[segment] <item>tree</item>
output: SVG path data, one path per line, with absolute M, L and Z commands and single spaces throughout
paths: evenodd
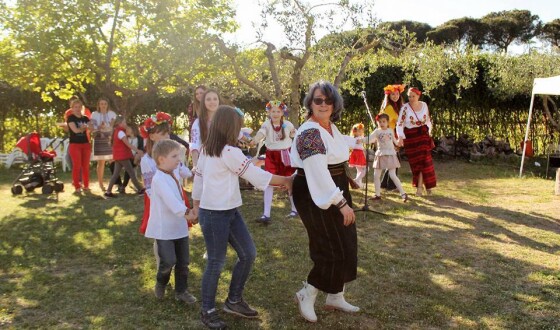
M 257 95 L 266 100 L 274 98 L 287 100 L 291 109 L 290 120 L 295 123 L 299 123 L 299 115 L 301 111 L 301 99 L 302 87 L 305 81 L 305 71 L 311 58 L 315 61 L 324 61 L 324 55 L 316 45 L 316 37 L 319 30 L 324 29 L 329 32 L 340 31 L 346 25 L 361 27 L 362 32 L 358 38 L 341 49 L 337 49 L 339 55 L 336 60 L 337 68 L 321 78 L 330 79 L 337 85 L 342 81 L 348 64 L 355 59 L 365 54 L 380 42 L 376 39 L 368 39 L 368 31 L 364 26 L 372 25 L 371 14 L 368 21 L 368 15 L 371 3 L 358 4 L 354 5 L 345 0 L 338 0 L 327 3 L 311 4 L 302 0 L 280 0 L 278 1 L 269 1 L 264 5 L 262 13 L 263 24 L 257 31 L 257 38 L 260 45 L 260 55 L 256 55 L 260 60 L 265 59 L 266 63 L 259 61 L 248 61 L 241 58 L 235 45 L 229 45 L 220 38 L 215 38 L 219 48 L 226 56 L 237 80 L 249 88 Z M 283 37 L 287 39 L 287 46 L 279 48 L 277 44 L 263 39 L 263 32 L 268 26 L 268 21 L 272 19 L 279 23 L 283 30 Z M 252 74 L 255 70 L 244 65 L 251 65 L 255 68 L 255 64 L 266 73 Z M 342 16 L 339 22 L 335 19 Z
M 87 85 L 93 85 L 99 93 L 108 96 L 117 110 L 129 115 L 148 97 L 161 93 L 168 93 L 187 83 L 199 73 L 201 58 L 209 59 L 208 31 L 223 32 L 232 31 L 236 26 L 232 19 L 234 12 L 227 0 L 202 1 L 182 0 L 138 1 L 106 0 L 100 1 L 78 0 L 19 0 L 7 8 L 0 24 L 5 28 L 3 38 L 9 40 L 17 50 L 20 74 L 8 80 L 11 85 L 42 92 L 44 100 L 51 101 L 55 95 L 67 100 L 74 93 L 84 94 Z
M 416 40 L 420 43 L 426 41 L 427 35 L 433 28 L 428 24 L 420 22 L 404 20 L 399 21 L 391 22 L 384 22 L 379 25 L 379 29 L 384 30 L 388 30 L 392 31 L 399 32 L 405 29 L 409 32 L 413 32 L 416 36 Z
M 508 47 L 514 42 L 521 43 L 528 43 L 533 38 L 540 27 L 540 21 L 538 15 L 532 15 L 530 11 L 526 10 L 512 10 L 510 11 L 493 12 L 481 18 L 481 22 L 485 24 L 487 28 L 485 37 L 486 43 L 502 51 L 507 52 Z
M 540 38 L 545 41 L 550 43 L 553 47 L 559 48 L 560 46 L 560 19 L 556 19 L 552 21 L 547 23 L 542 27 L 540 35 Z
M 427 33 L 427 38 L 434 41 L 437 44 L 451 44 L 457 41 L 463 44 L 471 44 L 480 47 L 484 44 L 484 37 L 486 33 L 486 27 L 480 20 L 467 17 L 462 17 L 464 18 L 454 19 L 448 21 L 432 30 Z

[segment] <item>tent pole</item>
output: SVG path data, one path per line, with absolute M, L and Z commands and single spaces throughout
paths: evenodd
M 521 163 L 520 168 L 519 177 L 521 178 L 522 177 L 524 162 L 528 137 L 529 133 L 530 126 L 534 101 L 535 94 L 533 93 L 532 92 L 532 96 L 529 109 L 529 112 L 527 124 L 526 131 L 523 143 L 523 147 Z

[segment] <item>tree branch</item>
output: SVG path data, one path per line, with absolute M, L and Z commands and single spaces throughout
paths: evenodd
M 379 39 L 375 39 L 367 44 L 357 49 L 354 49 L 348 52 L 345 57 L 341 64 L 337 75 L 334 81 L 334 86 L 338 87 L 342 81 L 345 75 L 347 67 L 351 60 L 358 55 L 364 54 L 371 49 L 375 47 L 380 43 Z
M 240 67 L 236 59 L 235 52 L 229 48 L 227 46 L 223 40 L 219 37 L 215 37 L 215 40 L 219 48 L 223 51 L 226 56 L 230 61 L 234 70 L 236 78 L 240 81 L 259 94 L 263 98 L 268 100 L 272 99 L 271 95 L 262 88 L 259 85 L 242 74 Z
M 282 97 L 282 89 L 278 73 L 277 65 L 276 60 L 273 53 L 276 48 L 272 43 L 268 42 L 263 42 L 267 47 L 265 54 L 268 59 L 269 65 L 269 69 L 271 74 L 271 78 L 274 86 L 275 94 L 276 98 L 279 99 Z

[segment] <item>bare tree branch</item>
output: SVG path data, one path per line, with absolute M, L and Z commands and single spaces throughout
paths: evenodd
M 338 87 L 342 81 L 344 77 L 346 72 L 346 68 L 352 59 L 358 55 L 364 54 L 371 49 L 375 47 L 380 43 L 379 39 L 375 39 L 367 44 L 357 49 L 352 50 L 347 53 L 340 66 L 339 71 L 334 81 L 334 86 Z
M 229 48 L 227 46 L 223 40 L 216 36 L 215 40 L 218 46 L 230 61 L 234 70 L 237 79 L 252 89 L 260 95 L 264 99 L 269 100 L 273 99 L 269 93 L 267 92 L 256 83 L 245 76 L 242 72 L 241 68 L 236 59 L 235 52 Z
M 278 74 L 278 70 L 276 60 L 273 53 L 276 48 L 272 43 L 268 42 L 263 42 L 267 47 L 265 54 L 268 60 L 269 64 L 269 69 L 271 74 L 271 78 L 274 86 L 275 93 L 275 97 L 278 99 L 282 98 L 282 89 L 280 81 Z

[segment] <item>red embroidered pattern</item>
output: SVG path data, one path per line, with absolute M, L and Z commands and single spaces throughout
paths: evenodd
M 298 136 L 296 144 L 297 150 L 300 157 L 302 161 L 314 155 L 319 154 L 326 154 L 326 148 L 323 141 L 319 130 L 315 128 L 311 128 L 304 131 Z

